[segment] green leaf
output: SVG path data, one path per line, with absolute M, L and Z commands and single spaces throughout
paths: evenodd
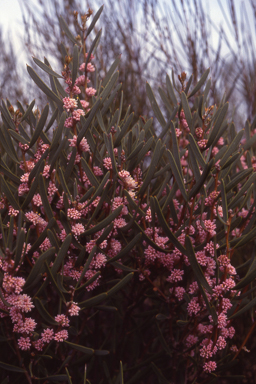
M 93 355 L 95 351 L 93 350 L 95 349 L 84 347 L 84 346 L 72 343 L 65 340 L 64 343 L 70 347 L 71 348 L 88 355 Z
M 145 193 L 148 186 L 152 180 L 153 177 L 155 172 L 156 172 L 156 168 L 159 161 L 163 154 L 163 151 L 161 151 L 161 142 L 160 138 L 157 142 L 152 158 L 150 165 L 148 169 L 144 181 L 143 179 L 143 183 L 139 191 L 138 192 L 138 196 L 142 196 Z
M 204 168 L 203 172 L 200 177 L 200 178 L 192 188 L 190 192 L 189 193 L 188 199 L 190 200 L 191 198 L 196 196 L 196 195 L 204 185 L 205 182 L 208 176 L 209 175 L 214 164 L 214 159 L 211 159 L 209 163 L 208 162 Z
M 31 183 L 34 177 L 38 176 L 39 173 L 42 172 L 43 169 L 45 164 L 44 160 L 46 159 L 49 153 L 49 149 L 47 148 L 45 152 L 42 154 L 40 158 L 35 165 L 31 171 L 29 177 L 29 183 Z M 33 195 L 31 198 L 32 199 Z
M 14 146 L 10 135 L 8 130 L 5 126 L 5 124 L 3 124 L 2 130 L 0 126 L 0 140 L 3 148 L 10 157 L 15 163 L 19 163 L 19 159 L 18 161 L 16 150 L 14 148 Z
M 58 325 L 58 324 L 45 308 L 42 303 L 40 299 L 36 297 L 35 298 L 34 300 L 36 308 L 37 309 L 39 313 L 45 321 L 49 324 L 54 325 Z
M 60 182 L 61 185 L 63 190 L 68 196 L 70 200 L 72 200 L 72 196 L 70 192 L 64 176 L 62 169 L 59 166 L 58 170 L 58 174 Z
M 255 134 L 248 140 L 246 140 L 245 144 L 243 146 L 244 151 L 248 150 L 248 149 L 252 148 L 256 141 L 256 134 Z
M 152 135 L 147 141 L 140 151 L 139 152 L 137 156 L 135 157 L 133 161 L 130 161 L 128 166 L 127 169 L 130 173 L 145 157 L 145 156 L 147 153 L 152 147 L 152 145 L 155 139 Z
M 212 294 L 212 290 L 208 283 L 200 266 L 196 258 L 195 252 L 190 238 L 188 237 L 190 236 L 186 236 L 185 242 L 187 254 L 189 261 L 196 278 L 198 282 L 198 284 L 201 284 L 208 292 Z
M 236 174 L 234 178 L 227 184 L 225 188 L 226 192 L 226 193 L 233 189 L 234 188 L 236 188 L 239 183 L 240 183 L 253 172 L 253 168 L 252 167 L 244 170 L 243 170 Z
M 39 256 L 39 257 L 29 274 L 26 280 L 25 284 L 23 288 L 24 290 L 32 287 L 36 277 L 42 273 L 42 267 L 44 263 L 45 260 L 52 257 L 55 253 L 55 249 L 56 248 L 52 247 Z
M 102 293 L 84 301 L 79 303 L 78 306 L 82 309 L 93 307 L 98 304 L 107 299 L 107 293 L 105 292 L 106 293 Z
M 126 132 L 130 125 L 133 119 L 134 115 L 134 113 L 131 113 L 125 122 L 122 126 L 120 132 L 116 134 L 116 136 L 114 142 L 114 146 L 117 147 L 120 145 L 121 141 L 126 133 Z
M 194 127 L 192 125 L 192 116 L 191 111 L 189 106 L 187 97 L 185 93 L 183 91 L 181 94 L 182 109 L 183 108 L 185 115 L 186 120 L 191 132 L 193 133 L 193 129 Z
M 124 384 L 123 372 L 123 368 L 122 361 L 120 361 L 120 384 Z
M 229 145 L 227 150 L 221 160 L 219 164 L 221 168 L 222 168 L 229 158 L 229 157 L 234 155 L 234 154 L 237 150 L 242 138 L 243 134 L 244 134 L 244 130 L 240 130 L 242 131 L 239 131 L 235 138 L 233 140 Z
M 19 235 L 17 239 L 17 244 L 15 254 L 15 262 L 13 268 L 15 270 L 19 264 L 19 261 L 20 263 L 22 253 L 25 240 L 25 231 L 22 227 L 19 233 Z
M 7 124 L 11 129 L 15 130 L 16 128 L 11 115 L 8 109 L 5 104 L 3 98 L 2 101 L 2 106 L 0 106 L 0 109 L 2 113 L 3 117 L 5 120 Z
M 65 367 L 67 377 L 68 381 L 68 384 L 72 384 L 71 376 L 69 374 L 67 367 Z
M 114 225 L 113 221 L 108 227 L 106 227 L 102 234 L 98 239 L 97 237 L 96 244 L 98 247 L 108 236 L 112 231 L 114 226 Z
M 3 160 L 4 159 L 0 158 L 0 172 L 2 172 L 7 178 L 11 180 L 15 183 L 19 185 L 20 184 L 20 180 L 18 176 L 17 176 L 13 173 L 11 171 Z
M 208 148 L 216 142 L 216 138 L 218 138 L 218 134 L 221 128 L 228 109 L 228 103 L 226 103 L 219 111 L 217 119 L 214 124 L 214 127 L 213 127 L 208 139 L 207 145 L 207 149 Z
M 95 245 L 92 249 L 86 262 L 82 271 L 79 279 L 76 285 L 75 289 L 77 289 L 79 286 L 85 274 L 89 268 L 91 262 L 97 250 L 97 246 Z
M 86 175 L 88 178 L 91 184 L 96 188 L 100 187 L 99 186 L 99 182 L 93 172 L 88 164 L 84 158 L 82 156 L 81 161 L 81 163 Z
M 243 245 L 247 244 L 252 240 L 256 238 L 256 228 L 254 228 L 254 229 L 250 231 L 250 232 L 245 235 L 240 237 L 240 240 L 236 243 L 234 247 L 233 246 L 234 249 L 242 246 Z
M 1 290 L 0 291 L 0 298 L 3 303 L 6 307 L 11 307 L 12 305 L 8 302 L 6 300 Z
M 8 364 L 5 363 L 0 361 L 0 367 L 6 370 L 16 372 L 22 373 L 26 373 L 26 370 L 22 368 Z
M 85 124 L 83 124 L 82 128 L 79 133 L 77 139 L 77 144 L 78 146 L 84 136 L 87 130 L 90 126 L 92 122 L 92 121 L 96 114 L 102 103 L 102 100 L 100 99 L 98 99 L 91 109 L 87 118 L 85 122 Z
M 54 217 L 52 209 L 48 199 L 47 192 L 43 176 L 40 173 L 39 178 L 39 188 L 40 194 L 45 212 L 49 221 L 50 219 Z
M 32 79 L 36 84 L 45 94 L 47 96 L 53 101 L 57 103 L 59 106 L 63 107 L 63 103 L 61 99 L 49 88 L 31 67 L 27 65 L 27 70 Z
M 158 91 L 161 98 L 165 106 L 170 114 L 174 113 L 173 112 L 173 103 L 171 103 L 163 89 L 160 87 L 158 87 Z
M 68 378 L 66 374 L 60 374 L 58 375 L 54 375 L 48 376 L 40 380 L 56 381 L 68 381 Z
M 171 130 L 172 142 L 172 146 L 174 158 L 176 164 L 179 172 L 181 176 L 183 174 L 180 159 L 180 150 L 178 144 L 177 137 L 174 125 L 172 121 L 171 120 L 170 126 Z
M 167 74 L 166 77 L 166 83 L 168 94 L 174 105 L 175 107 L 178 104 L 177 99 L 175 95 L 175 94 L 170 78 Z
M 119 55 L 115 60 L 108 71 L 104 78 L 103 82 L 102 83 L 102 87 L 105 88 L 111 79 L 115 71 L 119 64 L 121 59 L 121 55 Z
M 256 259 L 254 258 L 253 262 L 244 278 L 243 278 L 238 282 L 234 288 L 234 289 L 239 290 L 240 290 L 245 287 L 249 284 L 255 279 L 256 275 Z
M 53 275 L 51 270 L 48 265 L 46 261 L 44 263 L 46 271 L 48 278 L 52 285 L 52 287 L 55 287 L 55 289 L 58 294 L 64 303 L 66 303 L 66 300 L 61 290 L 60 290 L 58 285 Z
M 248 189 L 252 184 L 254 184 L 256 177 L 256 173 L 253 173 L 249 178 L 247 181 L 235 196 L 229 203 L 228 206 L 229 209 L 233 209 L 238 201 Z
M 72 88 L 74 84 L 77 76 L 77 74 L 79 63 L 79 52 L 77 44 L 75 44 L 73 50 L 72 73 Z
M 87 37 L 93 29 L 101 14 L 103 10 L 104 5 L 102 5 L 97 12 L 94 17 L 90 25 L 87 30 L 86 35 Z
M 109 297 L 116 293 L 120 290 L 133 278 L 134 274 L 134 272 L 132 272 L 127 275 L 119 282 L 113 287 L 108 291 L 107 292 L 108 297 Z
M 7 183 L 2 175 L 1 176 L 0 181 L 1 179 L 1 185 L 2 191 L 6 196 L 8 200 L 8 201 L 12 206 L 15 210 L 19 210 L 20 212 L 20 207 L 14 196 L 11 191 Z
M 52 76 L 54 77 L 61 78 L 64 76 L 60 75 L 52 70 L 51 68 L 44 63 L 42 62 L 38 59 L 34 57 L 32 57 L 33 61 L 42 69 L 47 73 Z M 23 121 L 23 118 L 22 119 Z
M 211 315 L 215 326 L 218 322 L 218 318 L 216 310 L 214 306 L 210 303 L 202 285 L 200 283 L 199 288 L 201 293 L 205 302 L 205 303 L 210 315 Z
M 131 241 L 128 245 L 124 248 L 115 256 L 111 258 L 107 261 L 107 263 L 111 263 L 112 262 L 120 259 L 128 254 L 134 247 L 139 241 L 141 238 L 142 234 L 140 233 L 138 233 Z
M 117 307 L 104 305 L 99 305 L 95 307 L 96 309 L 108 312 L 116 312 L 118 311 Z
M 70 40 L 75 44 L 78 44 L 78 42 L 73 35 L 64 19 L 63 18 L 61 15 L 59 18 L 59 23 L 61 28 L 65 33 Z
M 210 68 L 208 68 L 204 73 L 198 82 L 189 95 L 188 98 L 192 97 L 192 96 L 198 92 L 205 82 L 209 74 L 210 70 Z
M 43 111 L 38 122 L 32 137 L 30 142 L 29 147 L 30 148 L 32 147 L 39 137 L 43 129 L 47 119 L 49 111 L 49 104 L 47 104 L 43 110 Z
M 63 111 L 60 118 L 57 129 L 54 132 L 53 139 L 51 145 L 51 151 L 55 151 L 56 149 L 55 147 L 58 145 L 62 134 L 63 134 L 64 125 L 67 115 L 65 111 Z
M 20 143 L 25 144 L 29 145 L 29 143 L 24 137 L 20 135 L 15 131 L 11 129 L 8 130 L 8 131 L 11 136 L 18 142 L 22 142 Z M 34 155 L 32 151 L 31 150 L 30 155 L 34 156 L 32 155 Z
M 20 121 L 21 122 L 25 120 L 30 114 L 32 111 L 35 104 L 35 98 L 30 104 L 27 109 L 26 111 L 22 117 Z
M 150 87 L 149 83 L 146 83 L 146 89 L 147 95 L 151 104 L 153 110 L 156 116 L 156 117 L 163 128 L 166 126 L 166 122 L 163 116 L 158 104 L 156 100 L 153 92 L 151 87 Z
M 180 243 L 171 230 L 167 222 L 166 221 L 161 209 L 157 198 L 156 197 L 154 198 L 156 211 L 159 222 L 162 228 L 166 234 L 169 238 L 170 241 L 182 254 L 187 255 L 187 251 L 186 250 Z
M 158 382 L 160 382 L 162 384 L 170 384 L 169 380 L 166 379 L 161 371 L 154 363 L 155 362 L 151 362 L 151 367 L 152 365 L 153 370 L 158 378 Z
M 58 115 L 58 108 L 56 108 L 46 127 L 45 132 L 46 133 L 51 127 L 56 119 Z
M 51 269 L 53 276 L 55 276 L 66 256 L 67 256 L 68 250 L 72 240 L 72 235 L 70 234 L 68 234 L 65 239 L 61 247 L 55 260 Z
M 85 68 L 87 68 L 87 64 L 89 63 L 91 56 L 91 55 L 96 47 L 97 47 L 98 44 L 101 36 L 102 30 L 103 29 L 100 29 L 97 34 L 90 47 L 89 51 L 88 51 L 86 60 L 85 64 Z
M 240 316 L 245 312 L 252 308 L 255 304 L 256 306 L 256 297 L 253 299 L 246 305 L 242 308 L 232 315 L 228 317 L 228 320 L 230 320 Z
M 223 219 L 226 224 L 228 220 L 228 213 L 227 198 L 225 190 L 225 183 L 223 179 L 222 178 L 220 187 L 221 191 L 222 204 L 223 214 Z
M 188 197 L 186 192 L 185 187 L 182 176 L 180 173 L 174 158 L 172 154 L 169 150 L 167 150 L 167 154 L 171 167 L 173 174 L 178 185 L 182 195 L 185 201 L 188 201 Z
M 83 234 L 87 236 L 95 233 L 106 227 L 108 225 L 114 220 L 118 217 L 121 212 L 123 208 L 123 206 L 122 205 L 117 208 L 108 216 L 103 220 L 94 226 L 94 227 L 87 230 L 83 233 Z

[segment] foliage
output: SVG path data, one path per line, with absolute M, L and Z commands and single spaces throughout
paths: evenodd
M 256 139 L 256 119 L 237 134 L 234 123 L 225 119 L 229 108 L 224 97 L 219 105 L 211 105 L 209 95 L 211 83 L 207 69 L 196 84 L 183 72 L 175 80 L 166 75 L 166 85 L 158 90 L 169 116 L 165 117 L 148 82 L 146 90 L 153 113 L 161 127 L 160 134 L 156 132 L 151 118 L 142 116 L 134 123 L 130 108 L 123 110 L 124 95 L 118 82 L 118 68 L 120 57 L 116 58 L 103 80 L 98 77 L 93 63 L 101 32 L 96 32 L 89 48 L 86 40 L 102 13 L 102 6 L 88 25 L 91 10 L 77 19 L 81 37 L 75 38 L 62 16 L 59 21 L 62 29 L 72 44 L 69 54 L 61 44 L 64 65 L 61 74 L 53 70 L 46 58 L 42 61 L 34 58 L 35 63 L 49 78 L 47 85 L 30 65 L 27 70 L 32 80 L 50 101 L 42 110 L 34 109 L 35 100 L 25 109 L 20 102 L 16 110 L 8 100 L 1 105 L 2 125 L 0 129 L 1 148 L 0 253 L 1 280 L 0 299 L 1 333 L 0 374 L 1 382 L 40 383 L 56 382 L 81 383 L 156 383 L 206 383 L 224 378 L 237 362 L 254 329 L 255 285 L 255 249 L 248 255 L 237 257 L 237 249 L 254 242 L 256 233 L 255 220 L 256 187 L 254 147 Z M 236 343 L 236 319 L 244 315 L 251 322 L 240 344 Z M 115 104 L 119 94 L 119 109 Z

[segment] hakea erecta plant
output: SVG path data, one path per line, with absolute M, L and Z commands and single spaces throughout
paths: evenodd
M 179 86 L 166 77 L 166 90 L 158 89 L 168 114 L 167 121 L 162 113 L 149 84 L 145 85 L 153 111 L 161 127 L 161 134 L 156 134 L 152 119 L 142 118 L 132 126 L 133 113 L 122 111 L 122 93 L 119 110 L 115 108 L 115 100 L 122 85 L 117 84 L 119 57 L 112 65 L 104 80 L 100 81 L 96 73 L 93 53 L 101 34 L 99 30 L 88 52 L 86 46 L 87 39 L 100 15 L 101 7 L 87 29 L 87 21 L 91 11 L 81 17 L 80 34 L 76 39 L 61 17 L 60 25 L 74 46 L 72 55 L 68 55 L 63 44 L 64 66 L 61 75 L 52 70 L 48 61 L 33 61 L 50 76 L 51 89 L 46 85 L 32 68 L 28 67 L 29 75 L 50 100 L 42 112 L 33 111 L 34 101 L 24 110 L 19 102 L 17 111 L 8 101 L 1 104 L 2 122 L 1 128 L 0 272 L 1 276 L 0 300 L 1 382 L 41 383 L 56 382 L 86 382 L 155 383 L 157 378 L 162 383 L 208 383 L 226 375 L 244 351 L 255 326 L 254 321 L 241 341 L 237 336 L 237 317 L 250 312 L 252 319 L 255 305 L 255 251 L 245 255 L 239 250 L 254 241 L 256 234 L 256 216 L 255 159 L 253 147 L 256 140 L 256 120 L 237 133 L 233 123 L 225 121 L 228 105 L 223 99 L 219 106 L 209 105 L 210 79 L 201 93 L 209 73 L 208 69 L 193 90 L 189 93 L 192 77 L 187 81 L 185 72 L 179 76 Z M 58 79 L 65 83 L 65 90 Z

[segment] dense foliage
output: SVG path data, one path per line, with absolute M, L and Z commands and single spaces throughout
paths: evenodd
M 167 74 L 165 88 L 159 88 L 159 93 L 168 113 L 168 120 L 161 111 L 150 86 L 146 83 L 146 90 L 153 113 L 161 128 L 160 133 L 155 131 L 152 118 L 141 116 L 135 123 L 130 109 L 123 110 L 123 95 L 118 77 L 119 56 L 114 62 L 103 80 L 98 79 L 93 57 L 101 35 L 100 29 L 88 50 L 86 42 L 102 11 L 102 6 L 88 26 L 91 11 L 77 18 L 81 36 L 75 37 L 60 16 L 61 27 L 73 45 L 71 54 L 61 45 L 64 63 L 61 74 L 54 71 L 47 60 L 32 59 L 49 77 L 49 87 L 31 66 L 26 67 L 30 77 L 50 101 L 42 110 L 34 109 L 35 100 L 24 108 L 19 101 L 16 109 L 8 100 L 1 105 L 2 124 L 0 130 L 1 161 L 0 218 L 0 274 L 1 278 L 0 301 L 1 383 L 46 383 L 51 382 L 88 383 L 202 383 L 217 382 L 228 375 L 244 351 L 255 326 L 254 320 L 256 265 L 253 244 L 256 234 L 256 202 L 254 145 L 256 141 L 256 119 L 251 125 L 247 122 L 244 130 L 236 131 L 234 123 L 226 120 L 228 105 L 223 97 L 219 105 L 210 105 L 209 98 L 211 83 L 207 69 L 196 84 L 184 72 L 171 79 Z M 237 335 L 236 319 L 245 315 L 250 323 L 241 342 Z M 246 245 L 250 253 L 242 254 L 239 250 Z

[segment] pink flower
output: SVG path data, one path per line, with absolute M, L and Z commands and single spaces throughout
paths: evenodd
M 77 107 L 77 100 L 76 100 L 72 98 L 66 97 L 64 98 L 63 99 L 64 107 L 67 111 L 68 112 L 72 109 L 78 108 Z
M 78 303 L 72 302 L 70 307 L 68 311 L 71 317 L 72 316 L 77 316 L 79 315 L 80 307 L 76 304 Z
M 90 96 L 94 96 L 97 91 L 95 91 L 97 90 L 91 87 L 90 87 L 86 89 L 86 92 L 87 96 L 92 97 Z
M 62 330 L 60 331 L 56 333 L 55 332 L 54 340 L 58 342 L 63 342 L 63 341 L 68 339 L 68 334 L 67 330 Z
M 103 159 L 103 164 L 104 168 L 108 169 L 106 170 L 111 170 L 112 168 L 112 162 L 110 157 L 105 157 L 107 158 Z
M 73 126 L 74 121 L 72 117 L 68 117 L 65 121 L 64 126 L 67 128 L 72 128 Z
M 189 315 L 191 316 L 194 315 L 192 314 L 197 315 L 200 310 L 200 306 L 198 302 L 196 301 L 198 300 L 197 297 L 195 297 L 191 299 L 190 303 L 188 303 L 187 310 Z
M 84 100 L 80 100 L 81 104 L 84 109 L 87 109 L 89 106 L 89 102 Z
M 69 325 L 69 320 L 64 314 L 60 314 L 56 316 L 55 317 L 55 321 L 59 323 L 62 327 L 68 327 Z
M 29 350 L 31 346 L 30 338 L 29 337 L 23 338 L 25 337 L 20 337 L 20 339 L 18 339 L 18 345 L 21 350 Z
M 72 231 L 72 232 L 77 239 L 77 235 L 78 236 L 85 231 L 85 230 L 84 226 L 80 223 L 76 223 L 78 224 L 73 225 L 71 229 Z
M 85 115 L 85 112 L 81 109 L 76 109 L 78 110 L 74 110 L 72 114 L 73 119 L 77 121 L 80 121 L 80 117 Z
M 41 335 L 43 342 L 48 343 L 53 339 L 54 332 L 53 329 L 48 328 L 44 330 L 41 334 Z
M 203 367 L 204 371 L 208 373 L 210 373 L 215 370 L 216 370 L 217 366 L 217 365 L 215 361 L 208 361 L 210 362 L 206 362 Z
M 22 312 L 26 312 L 26 313 L 31 311 L 34 306 L 32 303 L 31 298 L 26 294 L 21 294 L 16 297 L 15 304 L 16 308 L 20 309 Z
M 182 281 L 182 277 L 184 274 L 184 270 L 176 269 L 174 269 L 171 274 L 166 280 L 171 283 L 178 282 L 178 281 Z

